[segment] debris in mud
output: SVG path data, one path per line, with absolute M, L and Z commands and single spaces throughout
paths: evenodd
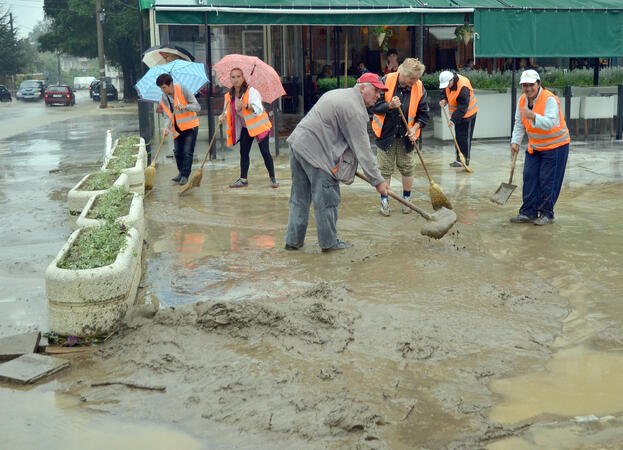
M 321 369 L 319 374 L 318 377 L 322 380 L 326 381 L 334 379 L 337 375 L 342 374 L 342 371 L 341 371 L 334 366 L 332 366 Z
M 373 425 L 382 425 L 387 424 L 381 415 L 371 412 L 369 406 L 352 401 L 346 401 L 328 414 L 324 421 L 325 425 L 334 428 L 339 428 L 349 432 L 362 431 Z
M 64 369 L 70 365 L 69 361 L 64 360 L 32 353 L 33 354 L 26 354 L 0 365 L 0 380 L 24 384 L 30 384 Z
M 31 333 L 25 333 L 2 338 L 0 338 L 0 361 L 8 361 L 19 357 L 25 354 L 34 353 L 37 351 L 41 337 L 41 332 L 33 332 Z

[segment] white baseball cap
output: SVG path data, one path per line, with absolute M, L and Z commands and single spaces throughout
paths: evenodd
M 534 83 L 538 81 L 540 81 L 540 77 L 538 73 L 534 70 L 530 69 L 531 70 L 527 70 L 522 73 L 520 79 L 519 84 L 530 83 Z
M 444 71 L 440 73 L 439 78 L 440 85 L 439 86 L 440 89 L 446 88 L 451 80 L 453 79 L 454 75 L 452 72 L 448 71 Z

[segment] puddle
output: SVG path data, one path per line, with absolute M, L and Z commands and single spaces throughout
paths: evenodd
M 492 421 L 507 424 L 519 423 L 542 414 L 551 414 L 561 416 L 583 416 L 590 415 L 603 416 L 623 412 L 623 384 L 620 377 L 623 372 L 623 352 L 598 352 L 581 347 L 558 351 L 547 364 L 545 370 L 505 379 L 495 380 L 490 384 L 493 392 L 503 396 L 504 400 L 493 408 L 489 417 Z
M 60 393 L 39 390 L 23 391 L 0 387 L 0 402 L 3 406 L 4 413 L 0 425 L 3 446 L 14 449 L 27 448 L 50 449 L 54 448 L 73 449 L 82 449 L 86 447 L 96 450 L 143 448 L 167 450 L 174 448 L 194 450 L 209 448 L 204 442 L 164 424 L 128 419 L 91 411 L 81 406 L 79 401 L 76 397 Z M 219 448 L 217 443 L 214 447 L 210 444 L 210 448 Z

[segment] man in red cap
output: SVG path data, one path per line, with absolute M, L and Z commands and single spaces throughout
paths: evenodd
M 367 108 L 374 105 L 386 88 L 375 73 L 365 73 L 357 81 L 356 87 L 331 90 L 323 95 L 298 125 L 287 140 L 290 147 L 290 164 L 292 180 L 289 215 L 285 248 L 290 251 L 303 247 L 308 222 L 310 205 L 313 201 L 319 247 L 325 252 L 344 249 L 351 246 L 337 238 L 338 205 L 341 199 L 339 183 L 352 184 L 359 163 L 370 182 L 381 195 L 387 195 L 388 185 L 381 174 L 371 149 L 367 129 L 368 115 Z

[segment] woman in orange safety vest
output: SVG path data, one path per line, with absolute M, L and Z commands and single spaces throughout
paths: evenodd
M 517 216 L 510 219 L 511 223 L 534 223 L 534 225 L 546 225 L 554 223 L 554 206 L 559 196 L 564 176 L 569 150 L 570 137 L 558 98 L 551 92 L 541 87 L 540 75 L 534 70 L 526 70 L 521 75 L 520 82 L 523 92 L 519 100 L 515 115 L 515 122 L 511 140 L 511 157 L 519 152 L 521 142 L 526 134 L 528 138 L 528 147 L 525 155 L 523 177 L 523 203 Z
M 240 141 L 240 152 L 241 158 L 240 162 L 241 170 L 240 178 L 229 186 L 232 188 L 248 187 L 248 171 L 250 164 L 249 155 L 253 139 L 256 138 L 267 170 L 269 174 L 271 186 L 276 189 L 279 185 L 275 177 L 273 160 L 269 150 L 269 132 L 272 126 L 268 115 L 262 105 L 261 94 L 254 88 L 248 86 L 241 69 L 235 68 L 230 71 L 230 79 L 233 87 L 225 94 L 224 103 L 224 110 L 219 119 L 219 123 L 226 122 L 227 140 L 227 146 L 233 146 Z

